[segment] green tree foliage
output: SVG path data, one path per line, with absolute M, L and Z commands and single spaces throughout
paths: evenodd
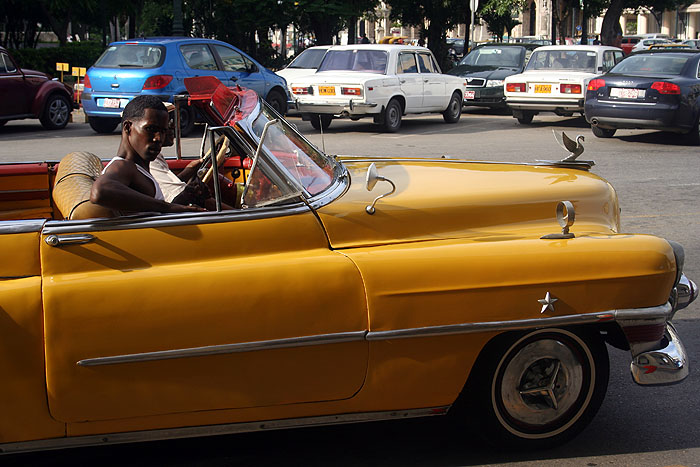
M 515 17 L 521 12 L 525 5 L 525 0 L 488 0 L 480 6 L 479 13 L 479 17 L 487 24 L 487 28 L 491 33 L 497 37 L 498 41 L 502 41 L 505 31 L 510 37 L 512 29 L 520 23 Z
M 619 46 L 616 39 L 617 36 L 622 34 L 621 28 L 619 22 L 620 17 L 624 9 L 648 9 L 658 18 L 658 12 L 669 11 L 674 11 L 677 9 L 684 9 L 693 3 L 693 0 L 610 0 L 603 21 L 601 28 L 601 40 L 602 44 Z
M 403 25 L 423 27 L 427 23 L 427 32 L 428 46 L 436 57 L 444 70 L 450 69 L 452 65 L 448 56 L 448 48 L 446 42 L 446 35 L 447 31 L 466 21 L 466 12 L 464 0 L 387 0 L 391 8 L 391 18 L 400 20 Z

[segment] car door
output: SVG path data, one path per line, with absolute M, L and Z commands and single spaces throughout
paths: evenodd
M 424 85 L 423 106 L 424 110 L 444 110 L 447 106 L 449 96 L 446 93 L 446 81 L 445 76 L 441 74 L 438 66 L 430 52 L 420 52 L 417 54 L 419 63 L 420 71 Z
M 0 52 L 0 103 L 0 117 L 5 116 L 22 115 L 30 113 L 30 104 L 36 92 L 36 89 L 28 89 L 29 83 L 26 83 L 23 75 L 6 52 Z
M 363 385 L 367 364 L 367 311 L 362 280 L 354 264 L 346 256 L 328 249 L 328 241 L 314 213 L 300 203 L 282 207 L 254 208 L 229 212 L 47 223 L 41 238 L 41 262 L 48 404 L 53 418 L 66 422 L 104 420 L 228 409 L 264 407 L 352 398 Z
M 419 73 L 415 54 L 411 52 L 401 52 L 398 56 L 396 73 L 400 84 L 401 89 L 406 99 L 406 111 L 407 113 L 420 111 L 423 105 L 424 83 L 423 78 Z
M 211 45 L 220 59 L 220 66 L 230 86 L 238 85 L 255 90 L 260 96 L 265 97 L 267 94 L 267 89 L 268 85 L 258 66 L 248 58 L 234 49 L 217 44 Z

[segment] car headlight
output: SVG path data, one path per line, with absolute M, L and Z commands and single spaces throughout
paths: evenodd
M 486 87 L 502 87 L 504 84 L 504 80 L 487 80 L 486 85 Z

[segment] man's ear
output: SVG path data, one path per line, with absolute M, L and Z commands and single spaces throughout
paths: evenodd
M 122 124 L 122 129 L 128 133 L 129 133 L 132 125 L 132 122 L 128 120 L 125 120 Z

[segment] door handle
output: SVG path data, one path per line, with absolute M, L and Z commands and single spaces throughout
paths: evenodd
M 430 81 L 427 79 L 422 80 L 425 82 L 423 83 L 427 83 Z
M 50 246 L 57 247 L 67 245 L 80 244 L 84 244 L 89 243 L 95 240 L 97 238 L 95 236 L 88 234 L 71 234 L 67 235 L 50 235 L 45 238 L 45 242 Z

